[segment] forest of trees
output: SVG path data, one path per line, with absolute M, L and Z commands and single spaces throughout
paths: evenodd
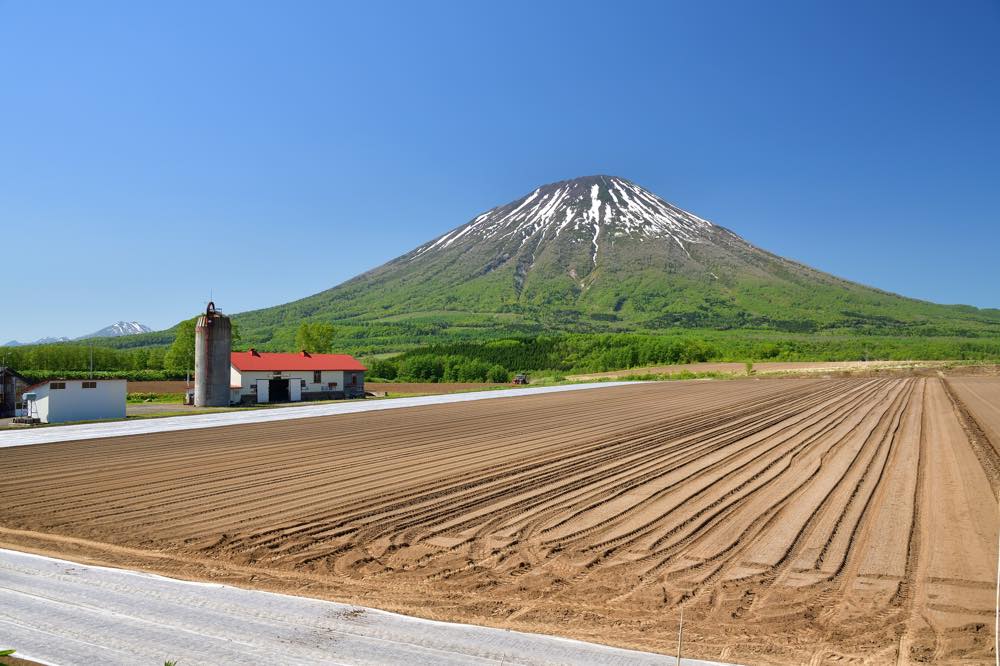
M 101 344 L 79 343 L 61 343 L 0 348 L 0 364 L 10 366 L 32 381 L 55 377 L 68 378 L 123 378 L 148 381 L 183 379 L 194 372 L 195 344 L 195 327 L 197 316 L 179 323 L 170 346 L 128 347 L 116 348 Z M 239 332 L 233 328 L 233 345 L 239 344 Z
M 638 367 L 716 361 L 750 362 L 775 360 L 804 361 L 893 360 L 1000 360 L 1000 340 L 853 337 L 847 336 L 763 336 L 705 331 L 701 335 L 589 334 L 523 337 L 492 341 L 436 345 L 415 349 L 393 357 L 368 361 L 369 377 L 405 381 L 498 381 L 517 372 L 547 372 L 558 374 L 597 372 Z
M 513 337 L 499 340 L 441 344 L 418 347 L 393 356 L 363 357 L 371 378 L 404 381 L 506 382 L 514 372 L 547 372 L 563 374 L 704 361 L 756 361 L 779 360 L 809 361 L 922 359 L 927 360 L 1000 360 L 1000 339 L 793 335 L 706 330 L 662 334 L 577 334 Z M 8 365 L 30 378 L 77 377 L 95 376 L 149 380 L 182 379 L 194 369 L 194 318 L 181 323 L 170 346 L 119 348 L 73 343 L 0 348 L 0 364 Z M 317 352 L 340 351 L 331 348 L 339 332 L 330 324 L 302 324 L 296 337 L 296 348 Z M 234 331 L 234 348 L 239 344 L 238 332 Z
M 125 378 L 150 381 L 170 379 L 184 379 L 184 370 L 175 371 L 168 368 L 165 362 L 169 347 L 153 347 L 130 349 L 119 349 L 81 344 L 60 343 L 45 345 L 35 345 L 0 349 L 0 365 L 6 365 L 13 368 L 32 381 L 55 377 L 70 378 Z

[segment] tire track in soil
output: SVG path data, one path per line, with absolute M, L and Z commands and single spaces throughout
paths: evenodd
M 991 661 L 993 628 L 969 629 L 987 584 L 981 571 L 957 569 L 928 532 L 942 525 L 938 506 L 952 487 L 964 494 L 946 508 L 983 534 L 996 529 L 988 512 L 960 513 L 976 497 L 993 502 L 1000 483 L 1000 457 L 948 380 L 892 378 L 811 378 L 653 384 L 267 424 L 0 450 L 1 536 L 20 529 L 73 543 L 104 543 L 109 564 L 120 553 L 154 552 L 151 562 L 174 575 L 210 571 L 245 576 L 303 594 L 327 585 L 363 596 L 367 603 L 447 619 L 574 636 L 667 651 L 679 608 L 685 607 L 685 631 L 697 656 L 767 664 L 865 660 L 870 663 L 912 663 L 915 659 Z M 876 525 L 891 525 L 896 514 L 904 523 L 891 559 L 871 556 L 883 547 Z M 929 387 L 939 380 L 944 393 L 928 408 Z M 975 385 L 976 397 L 1000 390 L 984 380 Z M 966 480 L 964 487 L 939 483 L 927 492 L 937 477 Z M 970 564 L 991 554 L 970 552 Z

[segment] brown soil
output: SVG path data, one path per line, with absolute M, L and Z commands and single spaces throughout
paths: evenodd
M 366 382 L 366 390 L 382 393 L 387 391 L 391 394 L 442 394 L 468 390 L 493 388 L 509 386 L 510 384 L 466 383 L 379 383 Z M 184 381 L 129 381 L 127 391 L 131 393 L 185 393 L 188 384 Z
M 379 393 L 388 392 L 390 396 L 397 394 L 442 394 L 473 390 L 504 388 L 510 387 L 512 384 L 468 383 L 379 383 L 365 382 L 366 390 Z
M 31 661 L 17 658 L 16 656 L 10 656 L 6 657 L 0 657 L 0 666 L 39 666 L 38 662 Z
M 916 367 L 936 367 L 948 363 L 939 361 L 852 361 L 830 362 L 758 362 L 753 364 L 754 374 L 799 373 L 805 374 L 831 372 L 857 372 L 892 369 L 908 369 Z M 742 375 L 746 373 L 746 363 L 726 362 L 705 362 L 702 363 L 681 364 L 636 368 L 597 373 L 575 375 L 568 377 L 575 380 L 606 379 L 651 374 L 678 374 L 683 372 L 702 373 L 714 373 Z
M 948 384 L 964 404 L 995 449 L 1000 455 L 1000 379 L 993 377 L 956 377 L 948 379 Z
M 684 606 L 685 656 L 754 664 L 857 663 L 992 663 L 998 524 L 995 471 L 988 471 L 943 380 L 934 376 L 906 378 L 782 379 L 651 384 L 202 430 L 2 449 L 0 453 L 0 544 L 70 558 L 358 603 L 428 617 L 539 632 L 662 652 L 672 651 L 679 611 Z
M 184 393 L 187 389 L 188 383 L 182 380 L 180 381 L 127 381 L 127 393 L 150 393 L 171 394 Z M 189 385 L 193 387 L 193 383 Z

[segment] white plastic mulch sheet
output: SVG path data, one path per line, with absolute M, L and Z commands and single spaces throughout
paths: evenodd
M 145 573 L 94 566 L 0 549 L 0 648 L 16 648 L 18 656 L 49 664 L 72 665 L 161 664 L 166 660 L 177 660 L 180 666 L 240 664 L 592 664 L 675 664 L 673 657 L 614 648 L 554 637 L 425 620 L 356 606 L 213 584 L 187 582 Z M 711 662 L 683 659 L 684 666 L 709 666 Z

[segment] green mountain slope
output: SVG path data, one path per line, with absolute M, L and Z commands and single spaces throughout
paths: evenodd
M 997 337 L 1000 333 L 1000 310 L 937 304 L 907 298 L 841 279 L 757 248 L 732 232 L 675 207 L 627 180 L 606 176 L 592 176 L 546 185 L 518 200 L 486 212 L 454 230 L 398 258 L 328 290 L 291 303 L 236 315 L 244 342 L 267 348 L 291 348 L 298 323 L 306 319 L 337 323 L 339 336 L 368 349 L 396 349 L 421 343 L 553 332 L 659 331 L 678 328 L 755 329 L 801 333 L 818 332 L 905 336 Z

